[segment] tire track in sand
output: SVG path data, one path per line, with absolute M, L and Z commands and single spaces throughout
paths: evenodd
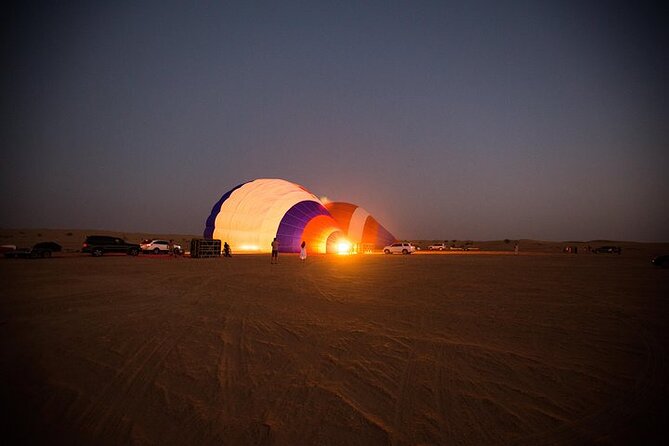
M 128 415 L 141 406 L 142 402 L 150 391 L 158 375 L 162 370 L 163 363 L 179 344 L 186 334 L 192 329 L 191 325 L 183 325 L 173 330 L 171 329 L 161 337 L 153 336 L 142 342 L 99 393 L 94 396 L 88 406 L 75 421 L 75 425 L 92 434 L 93 438 L 120 439 L 124 434 L 124 430 L 129 427 Z M 199 282 L 198 286 L 188 291 L 190 295 L 200 296 L 199 290 L 207 288 L 215 278 L 209 277 Z M 199 297 L 193 304 L 199 304 Z
M 516 444 L 581 444 L 593 442 L 595 439 L 610 436 L 615 439 L 616 432 L 624 428 L 628 420 L 635 414 L 644 413 L 653 398 L 665 385 L 665 377 L 667 366 L 664 351 L 661 344 L 653 334 L 644 327 L 635 326 L 632 322 L 619 318 L 620 322 L 639 331 L 644 353 L 644 363 L 637 375 L 632 389 L 621 398 L 594 412 L 570 423 L 565 424 L 549 431 L 523 437 L 518 440 Z
M 252 393 L 254 388 L 249 371 L 249 351 L 247 343 L 248 302 L 241 306 L 233 302 L 227 309 L 226 323 L 219 334 L 220 344 L 219 348 L 216 373 L 219 391 L 214 404 L 218 409 L 217 421 L 222 424 L 226 424 L 234 420 L 246 419 L 252 415 Z
M 411 339 L 408 346 L 407 358 L 405 362 L 398 388 L 396 401 L 394 406 L 392 422 L 392 430 L 390 436 L 391 444 L 405 444 L 407 440 L 402 433 L 407 430 L 403 428 L 404 420 L 404 411 L 412 409 L 411 401 L 412 397 L 409 391 L 409 384 L 414 381 L 415 373 L 417 365 L 416 358 L 416 339 Z
M 89 406 L 76 421 L 77 425 L 90 432 L 97 438 L 105 433 L 104 437 L 115 437 L 123 423 L 123 419 L 134 404 L 135 408 L 147 394 L 155 381 L 158 374 L 162 370 L 161 366 L 190 327 L 186 326 L 176 336 L 160 339 L 153 337 L 140 345 L 99 394 L 94 398 Z

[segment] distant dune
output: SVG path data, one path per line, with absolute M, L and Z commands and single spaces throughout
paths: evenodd
M 172 239 L 187 249 L 191 239 L 203 237 L 201 234 L 168 234 L 141 232 L 123 232 L 110 230 L 84 229 L 0 229 L 0 245 L 10 244 L 22 247 L 28 247 L 43 241 L 54 241 L 60 244 L 66 252 L 76 252 L 80 250 L 87 235 L 107 235 L 120 237 L 128 241 L 138 243 L 143 240 L 155 238 Z M 557 253 L 562 252 L 565 246 L 578 246 L 580 253 L 584 253 L 587 246 L 594 247 L 611 244 L 622 247 L 625 253 L 646 252 L 659 254 L 669 252 L 669 243 L 646 243 L 626 241 L 595 240 L 591 241 L 544 241 L 523 239 L 519 240 L 503 240 L 483 241 L 461 240 L 409 240 L 424 251 L 430 244 L 446 242 L 449 246 L 464 247 L 476 247 L 483 251 L 513 251 L 516 242 L 518 242 L 520 252 L 532 252 Z
M 122 232 L 117 231 L 92 229 L 88 230 L 84 229 L 0 229 L 0 245 L 11 244 L 20 247 L 28 247 L 33 245 L 38 242 L 47 241 L 53 241 L 59 243 L 63 248 L 65 252 L 75 252 L 80 250 L 85 239 L 89 235 L 108 235 L 122 238 L 128 241 L 138 243 L 145 239 L 159 238 L 172 239 L 186 247 L 192 238 L 202 237 L 201 235 L 167 234 Z

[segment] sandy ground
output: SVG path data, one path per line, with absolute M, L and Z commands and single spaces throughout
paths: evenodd
M 282 255 L 278 265 L 270 265 L 268 256 L 236 256 L 231 259 L 193 259 L 162 256 L 105 256 L 100 258 L 71 254 L 47 260 L 0 260 L 0 319 L 2 399 L 6 409 L 4 435 L 19 444 L 160 444 L 301 445 L 649 444 L 668 435 L 667 350 L 669 346 L 669 270 L 650 266 L 650 256 L 667 245 L 612 255 L 506 254 L 311 256 L 304 265 L 293 255 Z

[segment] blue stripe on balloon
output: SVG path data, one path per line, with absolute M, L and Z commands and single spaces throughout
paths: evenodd
M 276 236 L 279 243 L 279 252 L 299 252 L 303 233 L 306 226 L 312 219 L 320 215 L 331 216 L 331 215 L 324 206 L 317 202 L 308 200 L 297 203 L 288 210 L 282 219 L 279 225 Z
M 215 228 L 215 221 L 217 216 L 220 212 L 222 205 L 230 196 L 233 192 L 249 182 L 245 182 L 238 185 L 224 194 L 220 200 L 213 206 L 210 216 L 206 220 L 204 233 L 203 235 L 205 239 L 212 239 Z

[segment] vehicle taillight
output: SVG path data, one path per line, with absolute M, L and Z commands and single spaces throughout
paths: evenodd
M 88 245 L 87 243 L 83 243 L 83 247 L 85 248 L 89 246 Z

